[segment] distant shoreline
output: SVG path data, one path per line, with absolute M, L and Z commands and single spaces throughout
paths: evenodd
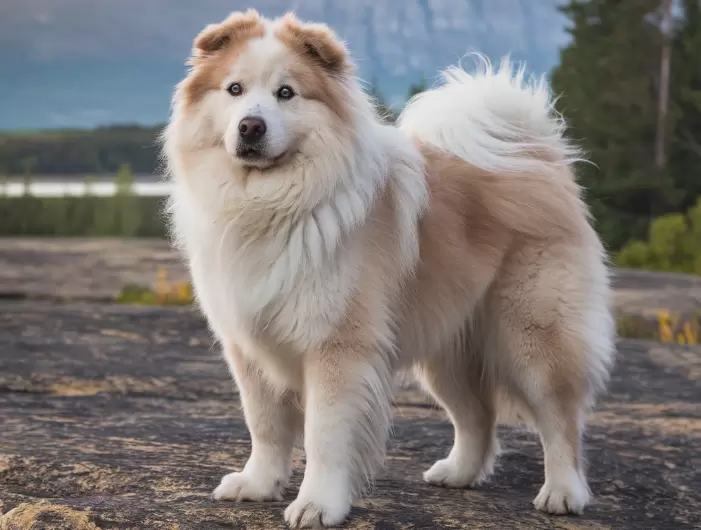
M 117 186 L 113 175 L 106 174 L 87 177 L 78 175 L 67 176 L 37 175 L 30 178 L 29 190 L 25 191 L 24 179 L 13 176 L 6 180 L 0 181 L 0 197 L 21 197 L 26 193 L 31 196 L 42 197 L 83 196 L 87 195 L 104 196 L 113 196 L 116 192 Z M 138 174 L 133 176 L 132 193 L 141 196 L 166 196 L 170 190 L 170 183 L 163 181 L 161 176 L 153 174 Z
M 79 183 L 84 183 L 87 179 L 96 182 L 114 181 L 115 173 L 88 173 L 64 174 L 33 174 L 29 177 L 31 182 L 56 182 Z M 133 180 L 136 182 L 162 182 L 162 176 L 156 173 L 133 173 Z M 18 173 L 5 176 L 0 175 L 0 187 L 4 182 L 11 183 L 18 183 L 22 184 L 24 181 L 24 177 Z

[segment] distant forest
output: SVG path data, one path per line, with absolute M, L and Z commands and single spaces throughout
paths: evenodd
M 0 133 L 0 175 L 92 175 L 117 172 L 126 163 L 136 173 L 156 173 L 158 165 L 158 135 L 163 127 L 143 127 L 136 125 L 120 125 L 99 128 L 92 130 L 57 130 L 15 133 Z

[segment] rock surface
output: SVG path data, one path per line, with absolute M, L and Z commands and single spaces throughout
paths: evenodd
M 164 269 L 170 282 L 188 280 L 188 273 L 183 263 L 165 240 L 149 239 L 15 238 L 0 238 L 0 298 L 22 299 L 26 298 L 95 301 L 109 301 L 115 299 L 126 283 L 154 286 L 158 269 Z M 636 314 L 649 314 L 661 309 L 682 313 L 701 311 L 701 278 L 687 275 L 653 273 L 645 271 L 619 270 L 614 272 L 613 283 L 616 293 L 615 305 L 618 312 Z
M 169 281 L 181 281 L 189 278 L 184 264 L 170 247 L 166 240 L 156 239 L 84 238 L 0 238 L 0 298 L 19 299 L 30 298 L 34 299 L 110 301 L 116 298 L 125 284 L 132 283 L 153 287 L 159 269 L 165 269 Z
M 295 455 L 295 478 L 283 504 L 216 503 L 209 496 L 223 475 L 244 465 L 250 443 L 232 383 L 201 318 L 191 309 L 115 306 L 109 304 L 127 282 L 153 286 L 158 268 L 165 269 L 171 282 L 187 279 L 187 271 L 165 241 L 104 239 L 0 239 L 0 320 L 0 529 L 193 528 L 282 528 L 282 511 L 294 497 L 304 469 L 302 451 Z M 697 528 L 701 507 L 701 383 L 701 349 L 663 346 L 655 343 L 622 341 L 611 389 L 591 418 L 586 441 L 591 485 L 597 500 L 582 517 L 562 518 L 539 514 L 530 505 L 542 481 L 542 453 L 536 436 L 520 429 L 501 428 L 503 454 L 492 482 L 475 491 L 437 489 L 421 482 L 421 472 L 449 451 L 453 431 L 442 413 L 411 387 L 396 390 L 395 427 L 387 465 L 370 496 L 355 505 L 348 528 L 479 528 L 512 529 Z M 634 271 L 616 271 L 614 280 L 617 312 L 646 315 L 660 309 L 683 313 L 701 309 L 701 278 Z
M 201 319 L 189 309 L 121 307 L 97 304 L 58 304 L 42 301 L 0 302 L 0 529 L 88 529 L 102 528 L 209 529 L 220 528 L 281 529 L 284 507 L 294 498 L 303 470 L 302 453 L 296 453 L 294 482 L 283 503 L 226 503 L 213 501 L 209 495 L 224 474 L 244 466 L 249 449 L 249 439 L 230 379 Z M 356 504 L 346 527 L 361 529 L 456 528 L 533 529 L 698 529 L 701 506 L 701 350 L 622 340 L 610 392 L 592 415 L 586 441 L 590 483 L 597 500 L 581 517 L 550 517 L 536 512 L 531 504 L 543 480 L 542 453 L 536 436 L 519 429 L 501 428 L 503 451 L 494 479 L 476 491 L 434 488 L 421 482 L 421 472 L 450 449 L 452 430 L 443 414 L 412 389 L 398 389 L 395 400 L 395 427 L 387 464 L 370 496 Z

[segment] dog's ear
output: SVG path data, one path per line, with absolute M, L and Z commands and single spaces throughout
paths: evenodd
M 351 69 L 349 54 L 345 46 L 331 29 L 327 25 L 319 23 L 302 23 L 293 13 L 289 13 L 283 17 L 278 33 L 278 37 L 299 53 L 309 58 L 327 70 L 333 73 L 344 73 Z
M 251 9 L 245 12 L 234 12 L 225 20 L 221 23 L 217 24 L 210 24 L 201 31 L 194 41 L 193 54 L 194 57 L 201 57 L 213 54 L 227 47 L 234 42 L 239 42 L 257 36 L 263 36 L 264 32 L 263 24 L 260 16 L 257 11 Z
M 197 55 L 210 54 L 220 50 L 227 46 L 230 40 L 228 29 L 221 24 L 210 24 L 203 29 L 198 35 L 195 40 L 193 50 L 193 55 Z

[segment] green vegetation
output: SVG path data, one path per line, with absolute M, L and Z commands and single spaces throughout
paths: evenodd
M 0 196 L 0 236 L 109 236 L 132 237 L 165 237 L 167 233 L 162 214 L 162 198 L 133 196 L 95 197 L 76 197 L 72 196 L 43 198 L 28 196 L 9 198 Z
M 617 264 L 622 267 L 672 272 L 701 274 L 701 198 L 696 205 L 689 210 L 686 215 L 679 213 L 672 213 L 658 218 L 650 223 L 647 241 L 632 240 L 623 247 L 617 257 Z
M 87 188 L 85 196 L 43 197 L 36 197 L 26 192 L 31 182 L 31 175 L 28 169 L 23 179 L 25 192 L 21 197 L 9 197 L 0 195 L 0 210 L 3 214 L 0 218 L 0 236 L 108 236 L 131 237 L 166 237 L 167 229 L 163 215 L 164 197 L 138 196 L 132 193 L 133 175 L 129 164 L 121 164 L 115 178 L 117 190 L 115 196 L 95 196 L 90 193 L 90 186 L 93 179 L 89 176 L 84 179 Z
M 133 178 L 130 167 L 122 164 L 116 176 L 117 192 L 114 196 L 94 196 L 89 192 L 90 177 L 86 177 L 87 192 L 85 196 L 43 197 L 35 197 L 27 193 L 15 198 L 0 196 L 0 210 L 3 214 L 0 218 L 0 236 L 24 235 L 29 236 L 109 236 L 132 237 L 163 237 L 167 234 L 162 212 L 164 198 L 157 197 L 137 196 L 131 193 Z M 32 180 L 28 172 L 25 176 L 25 191 Z
M 128 284 L 124 286 L 116 300 L 117 303 L 125 304 L 148 305 L 192 305 L 194 298 L 194 293 L 191 283 L 185 282 L 169 283 L 165 269 L 160 269 L 157 273 L 157 280 L 154 289 L 148 287 L 135 284 Z
M 127 165 L 136 173 L 156 173 L 158 166 L 158 135 L 162 127 L 144 127 L 127 125 L 106 127 L 90 130 L 64 130 L 11 133 L 0 133 L 0 173 L 15 175 L 39 174 L 46 175 L 103 174 L 117 172 L 122 166 Z
M 148 287 L 135 284 L 127 284 L 123 288 L 116 300 L 116 303 L 122 304 L 158 306 L 171 305 L 182 306 L 191 305 L 193 302 L 192 289 L 190 284 L 184 284 L 180 287 L 181 293 L 175 292 L 163 295 Z
M 682 212 L 694 204 L 701 193 L 701 68 L 701 5 L 698 0 L 682 0 L 683 10 L 666 40 L 661 28 L 661 0 L 573 0 L 561 9 L 571 20 L 572 43 L 561 52 L 561 63 L 552 74 L 553 91 L 561 96 L 556 104 L 569 123 L 571 134 L 585 150 L 594 165 L 582 165 L 579 171 L 581 181 L 588 193 L 587 199 L 597 221 L 597 228 L 609 248 L 617 251 L 630 239 L 643 239 L 653 219 L 671 213 Z M 670 63 L 668 110 L 662 114 L 659 127 L 662 60 L 664 47 L 668 44 Z M 656 150 L 659 131 L 662 131 L 662 153 Z

